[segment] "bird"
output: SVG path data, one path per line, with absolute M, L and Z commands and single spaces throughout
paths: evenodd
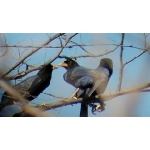
M 83 97 L 83 100 L 81 104 L 80 115 L 80 117 L 87 117 L 88 115 L 88 109 L 87 105 L 88 103 L 87 99 L 96 95 L 103 94 L 107 86 L 109 79 L 111 76 L 113 72 L 113 63 L 111 59 L 107 58 L 105 58 L 101 59 L 99 66 L 95 69 L 91 69 L 81 66 L 75 61 L 71 58 L 69 57 L 65 57 L 66 59 L 65 61 L 60 63 L 59 65 L 60 67 L 64 67 L 67 70 L 63 77 L 66 82 L 79 89 L 76 93 L 76 97 L 79 98 Z M 97 109 L 101 109 L 102 112 L 105 108 L 104 107 L 105 105 L 103 101 L 99 99 L 100 105 L 98 106 L 91 103 L 90 104 L 91 108 L 92 106 L 92 111 L 94 111 Z
M 37 74 L 27 78 L 21 82 L 13 86 L 13 88 L 17 90 L 27 101 L 30 101 L 34 99 L 47 88 L 50 84 L 50 82 L 52 75 L 53 70 L 58 68 L 59 67 L 49 64 L 45 65 L 44 64 L 40 70 L 39 70 Z M 18 103 L 18 100 L 10 96 L 8 92 L 6 91 L 5 91 L 2 96 L 0 106 L 0 111 L 1 111 L 7 106 L 13 105 Z M 22 106 L 17 106 L 22 110 L 20 107 Z

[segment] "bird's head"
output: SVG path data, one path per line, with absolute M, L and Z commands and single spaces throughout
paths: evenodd
M 64 69 L 72 68 L 78 66 L 79 66 L 77 62 L 68 57 L 68 58 L 65 59 L 67 60 L 59 64 L 59 66 L 66 68 Z
M 107 58 L 102 58 L 104 59 L 101 59 L 100 63 L 100 67 L 103 67 L 108 69 L 109 71 L 110 77 L 112 75 L 113 71 L 113 63 L 111 59 Z
M 58 67 L 54 65 L 49 64 L 44 66 L 39 70 L 38 74 L 40 74 L 38 75 L 43 74 L 48 73 L 48 74 L 52 72 L 53 70 L 58 68 Z

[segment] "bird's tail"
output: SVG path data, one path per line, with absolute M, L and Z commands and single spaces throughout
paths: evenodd
M 78 98 L 83 98 L 83 100 L 81 104 L 80 113 L 80 117 L 88 117 L 88 106 L 86 102 L 86 98 L 85 93 L 86 91 L 79 89 L 78 89 L 75 94 L 74 96 Z
M 88 117 L 88 105 L 83 102 L 81 103 L 80 116 L 81 117 Z

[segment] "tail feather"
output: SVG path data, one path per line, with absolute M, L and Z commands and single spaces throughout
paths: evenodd
M 83 101 L 81 104 L 80 115 L 80 117 L 88 117 L 88 108 L 87 103 L 86 105 Z

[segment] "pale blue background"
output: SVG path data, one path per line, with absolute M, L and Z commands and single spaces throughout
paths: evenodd
M 95 116 L 93 117 L 104 116 L 150 116 L 150 93 L 143 93 L 138 95 L 132 94 L 118 97 L 106 102 L 106 108 L 104 112 L 94 115 L 90 112 L 91 108 L 89 108 L 89 116 Z M 125 67 L 122 88 L 125 89 L 135 87 L 150 81 L 150 76 L 149 61 L 150 57 L 149 53 L 146 53 Z M 98 65 L 101 58 L 107 57 L 112 59 L 114 63 L 114 72 L 110 80 L 107 88 L 105 93 L 109 93 L 117 91 L 120 63 L 119 65 L 120 46 L 116 51 L 107 55 L 102 57 L 90 58 L 78 58 L 77 61 L 80 65 L 90 68 L 96 68 Z M 53 72 L 53 76 L 51 82 L 51 84 L 44 92 L 50 93 L 57 96 L 64 97 L 70 97 L 74 91 L 76 89 L 68 84 L 63 80 L 63 75 L 65 72 L 65 68 L 59 68 Z M 80 34 L 73 38 L 72 40 L 81 44 L 119 44 L 121 40 L 121 34 L 117 33 L 118 34 L 90 34 L 92 33 L 87 34 L 83 33 L 85 34 Z M 9 34 L 5 34 L 7 41 L 8 45 L 32 45 L 36 46 L 41 44 L 48 39 L 48 36 L 52 36 L 54 34 Z M 34 54 L 26 60 L 28 63 L 37 66 L 44 63 L 51 58 L 57 53 L 59 49 L 53 48 L 54 49 L 47 48 L 43 48 L 38 52 Z M 48 111 L 57 116 L 63 117 L 72 116 L 79 116 L 80 104 L 76 104 L 72 106 L 71 105 Z M 9 67 L 13 65 L 17 61 L 19 57 L 18 52 L 19 51 L 22 56 L 28 53 L 30 50 L 28 47 L 26 50 L 23 48 L 18 50 L 13 48 L 9 48 L 9 55 L 6 60 L 1 60 Z M 125 38 L 124 45 L 130 45 L 142 48 L 144 45 L 144 34 L 125 34 Z M 107 50 L 111 50 L 115 47 L 112 45 L 99 45 L 95 46 L 84 47 L 90 52 L 96 54 L 104 53 L 106 49 Z M 125 62 L 131 59 L 141 53 L 142 51 L 137 49 L 129 48 L 124 48 L 123 61 Z M 81 55 L 86 53 L 78 47 L 74 47 L 70 49 L 64 49 L 61 55 L 72 56 L 76 56 Z M 48 103 L 57 101 L 59 99 L 45 95 L 46 94 L 41 94 L 31 103 Z M 65 60 L 63 59 L 58 59 L 53 62 L 54 65 L 60 64 L 59 63 Z M 59 44 L 58 39 L 49 45 L 55 45 Z M 25 65 L 20 66 L 20 70 L 25 70 Z M 7 70 L 7 68 L 3 67 L 5 65 L 1 65 L 1 70 Z M 26 75 L 29 76 L 36 74 L 36 71 Z M 14 70 L 9 74 L 14 74 L 18 70 Z M 147 41 L 147 45 L 149 44 L 150 38 L 148 37 Z M 25 76 L 22 80 L 26 78 Z

